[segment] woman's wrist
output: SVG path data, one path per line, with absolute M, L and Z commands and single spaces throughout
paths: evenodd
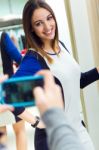
M 34 124 L 31 124 L 32 127 L 36 128 L 38 125 L 40 121 L 40 119 L 37 115 L 36 117 L 36 120 Z

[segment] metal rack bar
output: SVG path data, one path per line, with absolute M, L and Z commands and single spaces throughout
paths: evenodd
M 21 28 L 23 27 L 21 23 L 20 25 L 13 25 L 4 27 L 0 27 L 0 31 L 8 30 L 12 29 Z

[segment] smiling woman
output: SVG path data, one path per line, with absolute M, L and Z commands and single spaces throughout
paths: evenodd
M 46 57 L 51 64 L 52 60 L 50 56 L 48 56 L 44 50 L 48 51 L 51 50 L 57 53 L 59 47 L 58 46 L 57 40 L 58 38 L 58 30 L 55 16 L 53 11 L 50 7 L 50 6 L 45 3 L 42 2 L 41 7 L 34 5 L 33 11 L 32 8 L 28 10 L 26 9 L 29 7 L 27 2 L 27 6 L 26 4 L 23 11 L 23 26 L 26 36 L 26 38 L 28 42 L 28 47 L 31 48 L 31 47 L 38 50 L 38 51 L 41 55 Z M 52 48 L 50 47 L 49 46 L 49 41 L 52 46 Z M 30 1 L 31 4 L 34 1 Z M 28 21 L 25 20 L 27 19 Z M 31 11 L 32 9 L 32 13 Z M 35 4 L 35 1 L 34 2 Z
M 23 10 L 23 26 L 25 34 L 27 45 L 27 52 L 20 65 L 20 66 L 17 71 L 13 77 L 32 75 L 34 75 L 38 71 L 42 69 L 49 69 L 55 77 L 55 80 L 57 84 L 61 87 L 63 95 L 64 101 L 64 108 L 67 116 L 72 125 L 74 126 L 79 136 L 82 143 L 86 150 L 88 150 L 86 149 L 94 150 L 94 147 L 89 135 L 87 132 L 86 128 L 83 126 L 82 122 L 82 118 L 80 112 L 80 107 L 79 102 L 80 104 L 80 83 L 85 85 L 81 88 L 82 88 L 97 80 L 98 80 L 98 72 L 97 68 L 92 69 L 92 70 L 87 73 L 86 72 L 82 74 L 80 68 L 80 67 L 70 54 L 66 50 L 59 40 L 57 23 L 56 18 L 53 11 L 47 3 L 43 1 L 35 0 L 28 0 Z M 40 121 L 35 131 L 35 150 L 47 150 L 49 149 L 47 143 L 47 137 L 45 129 L 41 129 L 40 125 Z M 25 120 L 25 110 L 23 113 Z M 93 81 L 93 74 L 94 74 L 95 79 Z M 19 117 L 22 117 L 22 114 L 20 114 Z M 52 50 L 53 54 L 50 53 Z M 34 120 L 36 120 L 35 117 L 34 115 Z M 89 72 L 94 73 L 92 74 Z M 90 82 L 86 82 L 89 81 L 90 79 Z

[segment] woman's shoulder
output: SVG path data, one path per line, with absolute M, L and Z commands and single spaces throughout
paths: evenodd
M 33 49 L 28 49 L 24 58 L 28 57 L 29 59 L 31 57 L 37 59 L 44 59 L 38 52 Z
M 38 55 L 38 53 L 32 49 L 28 49 L 25 56 L 33 56 L 34 57 Z
M 39 58 L 38 60 L 38 53 L 30 50 L 28 51 L 27 52 L 23 58 L 19 67 L 17 71 L 14 76 L 14 77 L 18 76 L 33 75 L 34 74 L 42 68 L 41 65 L 41 59 Z
M 37 66 L 38 65 L 43 67 L 44 69 L 46 65 L 46 68 L 48 68 L 45 60 L 43 56 L 41 56 L 38 52 L 31 49 L 29 49 L 26 53 L 22 60 L 21 65 L 20 63 L 20 67 L 23 66 L 28 66 L 29 68 L 29 63 L 31 67 L 32 65 L 35 66 L 36 65 Z

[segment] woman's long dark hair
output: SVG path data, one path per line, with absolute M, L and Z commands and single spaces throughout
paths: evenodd
M 52 58 L 43 50 L 43 46 L 44 46 L 42 41 L 41 40 L 35 33 L 36 32 L 32 32 L 32 25 L 31 20 L 33 19 L 31 19 L 33 14 L 35 10 L 39 8 L 43 8 L 49 11 L 53 17 L 55 21 L 56 25 L 55 37 L 54 38 L 52 43 L 52 47 L 55 52 L 56 52 L 56 50 L 58 46 L 58 31 L 57 22 L 53 11 L 49 5 L 45 2 L 41 0 L 28 0 L 28 1 L 25 5 L 23 11 L 23 27 L 25 34 L 27 44 L 27 48 L 32 48 L 38 51 L 42 56 L 46 57 L 49 62 L 52 63 Z

